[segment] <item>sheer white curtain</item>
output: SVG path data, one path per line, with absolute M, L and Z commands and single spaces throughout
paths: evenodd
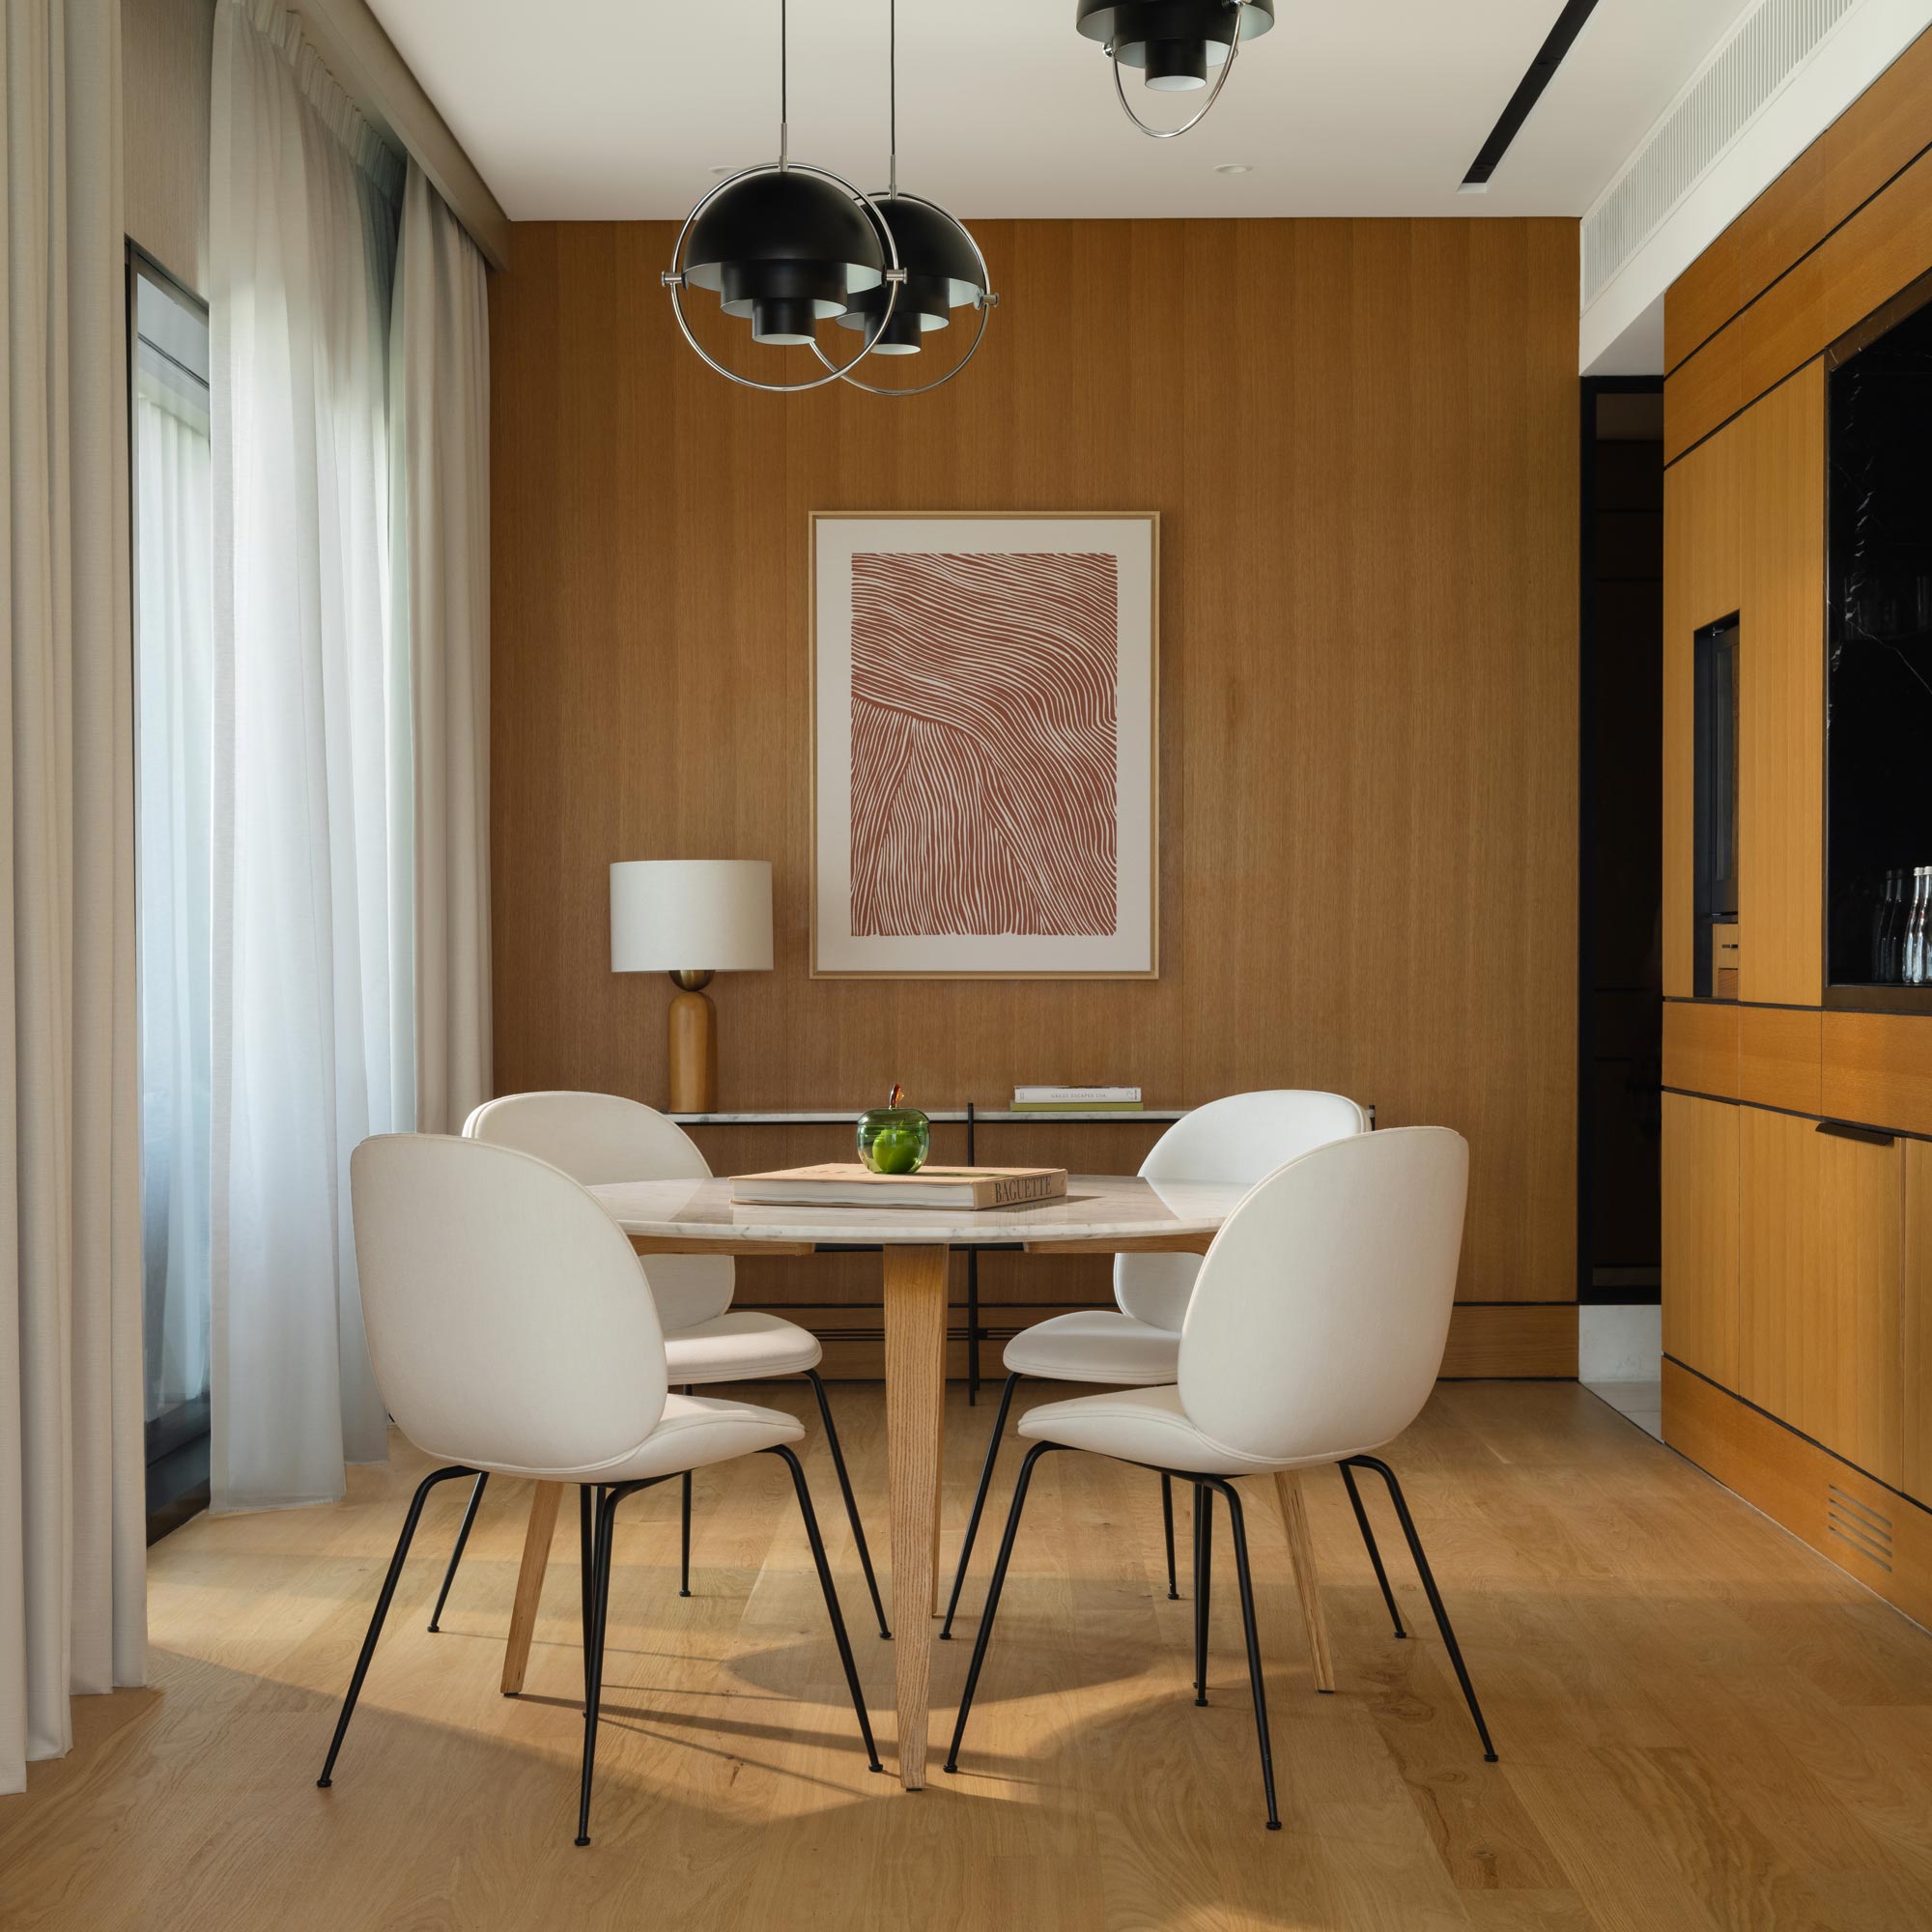
M 147 1416 L 203 1397 L 209 1389 L 210 849 L 213 700 L 210 658 L 212 456 L 205 395 L 156 358 L 142 358 L 135 384 L 136 603 L 140 639 L 137 666 L 142 1186 Z
M 412 1000 L 407 910 L 412 899 L 407 668 L 391 624 L 386 361 L 401 169 L 301 41 L 298 22 L 272 0 L 217 0 L 214 45 L 211 227 L 216 562 L 212 1167 L 212 1492 L 215 1509 L 290 1506 L 340 1496 L 346 1462 L 384 1458 L 386 1422 L 366 1357 L 351 1227 L 348 1154 L 364 1135 L 412 1125 Z
M 395 454 L 396 540 L 393 549 L 399 633 L 409 639 L 415 771 L 416 1121 L 422 1132 L 457 1133 L 470 1111 L 492 1094 L 488 814 L 489 683 L 489 514 L 487 270 L 484 258 L 413 161 L 405 191 L 391 341 L 392 444 Z
M 70 1694 L 143 1682 L 146 1659 L 130 645 L 118 0 L 0 0 L 0 1794 L 24 1788 L 26 1761 L 59 1755 L 71 1744 Z

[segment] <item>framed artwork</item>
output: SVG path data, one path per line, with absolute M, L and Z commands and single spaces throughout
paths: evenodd
M 947 978 L 1152 978 L 1157 976 L 1158 513 L 1102 515 L 815 513 L 812 522 L 813 757 L 812 974 L 816 977 Z

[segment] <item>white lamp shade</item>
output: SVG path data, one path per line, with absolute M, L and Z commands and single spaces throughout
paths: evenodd
M 610 867 L 612 971 L 770 971 L 773 967 L 772 874 L 769 861 L 701 861 L 616 862 Z

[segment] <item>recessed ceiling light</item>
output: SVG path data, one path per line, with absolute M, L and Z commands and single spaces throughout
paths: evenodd
M 1216 164 L 1214 171 L 1218 174 L 1229 176 L 1236 176 L 1245 175 L 1253 171 L 1251 164 L 1237 163 Z

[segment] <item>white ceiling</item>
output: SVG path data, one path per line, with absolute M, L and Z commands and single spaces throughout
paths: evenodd
M 1458 197 L 1457 185 L 1560 10 L 1554 0 L 1280 0 L 1276 30 L 1248 46 L 1209 122 L 1179 142 L 1150 142 L 1122 120 L 1102 51 L 1074 33 L 1072 0 L 900 0 L 900 182 L 970 217 L 1286 215 L 1581 214 L 1745 4 L 1745 0 L 1602 0 L 1483 197 Z M 680 217 L 718 171 L 776 157 L 779 0 L 372 0 L 374 11 L 513 219 Z M 792 154 L 876 187 L 885 177 L 887 0 L 790 0 Z M 1138 95 L 1149 119 L 1183 119 L 1189 98 Z M 1217 175 L 1226 162 L 1248 162 L 1249 175 Z

